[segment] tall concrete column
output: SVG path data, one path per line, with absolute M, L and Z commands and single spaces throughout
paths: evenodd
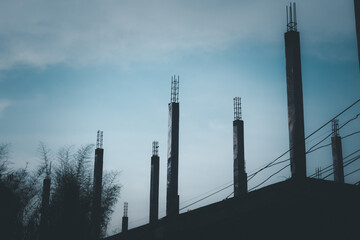
M 124 205 L 124 211 L 122 219 L 122 233 L 126 233 L 128 230 L 128 202 L 125 202 Z
M 237 96 L 234 100 L 234 110 L 233 133 L 233 142 L 234 164 L 234 198 L 241 195 L 247 193 L 248 189 L 247 182 L 247 175 L 245 171 L 244 145 L 244 123 L 241 117 L 241 99 Z
M 171 99 L 171 103 L 169 103 L 169 111 L 168 134 L 168 152 L 167 175 L 167 195 L 166 212 L 167 216 L 173 216 L 179 214 L 179 206 L 178 183 L 178 174 L 179 138 L 179 104 L 178 100 L 179 82 L 179 77 L 173 76 L 172 78 Z
M 287 31 L 285 35 L 286 71 L 287 79 L 287 92 L 288 114 L 289 137 L 291 170 L 292 178 L 297 179 L 306 179 L 306 164 L 305 147 L 304 124 L 303 101 L 301 66 L 300 47 L 300 36 L 297 30 L 296 11 L 296 7 L 295 3 L 288 8 L 287 9 L 287 13 L 288 17 L 287 22 Z
M 42 203 L 41 208 L 40 230 L 39 239 L 42 240 L 46 240 L 50 239 L 49 220 L 49 208 L 50 192 L 51 178 L 48 176 L 43 180 L 43 182 Z
M 103 142 L 103 133 L 102 131 L 98 131 L 97 136 L 97 145 L 95 150 L 94 173 L 93 197 L 92 216 L 92 239 L 94 240 L 98 240 L 100 239 L 101 227 L 101 209 L 102 187 L 103 164 L 103 159 L 104 149 L 102 148 Z
M 150 191 L 150 215 L 149 219 L 150 223 L 154 223 L 158 220 L 159 190 L 159 165 L 158 146 L 159 148 L 158 142 L 154 141 L 152 147 L 153 151 L 151 159 L 151 170 Z
M 359 67 L 359 71 L 360 69 L 360 0 L 354 0 L 355 19 L 356 27 L 357 42 L 358 48 Z
M 331 139 L 332 147 L 333 164 L 334 176 L 334 181 L 342 183 L 344 183 L 344 176 L 343 163 L 342 144 L 341 138 L 339 134 L 338 120 L 336 118 L 333 122 L 333 135 Z

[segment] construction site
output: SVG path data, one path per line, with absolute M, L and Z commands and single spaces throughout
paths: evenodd
M 359 150 L 343 157 L 342 140 L 357 133 L 341 136 L 341 129 L 358 117 L 358 115 L 340 125 L 338 120 L 345 112 L 360 103 L 360 99 L 353 102 L 310 134 L 305 137 L 304 119 L 300 40 L 300 34 L 298 30 L 296 4 L 291 2 L 286 8 L 287 25 L 284 35 L 286 72 L 287 104 L 289 139 L 289 149 L 281 155 L 256 171 L 248 173 L 246 169 L 244 138 L 245 124 L 243 119 L 241 100 L 240 96 L 232 96 L 234 113 L 233 126 L 233 182 L 213 194 L 231 188 L 233 192 L 222 201 L 181 213 L 181 211 L 211 196 L 211 194 L 180 208 L 179 183 L 179 174 L 179 159 L 180 110 L 179 91 L 180 77 L 176 75 L 171 77 L 171 90 L 168 111 L 167 169 L 159 169 L 159 141 L 152 142 L 152 155 L 149 161 L 149 170 L 151 174 L 149 181 L 150 206 L 148 224 L 129 229 L 128 202 L 124 204 L 121 232 L 105 238 L 106 240 L 187 239 L 342 239 L 360 239 L 360 180 L 355 184 L 345 183 L 346 177 L 360 171 L 360 168 L 345 173 L 343 169 L 360 159 Z M 100 222 L 101 194 L 104 152 L 102 131 L 98 131 L 94 165 L 94 191 L 92 215 L 92 240 L 100 239 Z M 327 146 L 331 146 L 332 165 L 317 169 L 314 174 L 307 174 L 307 154 Z M 166 200 L 166 216 L 159 219 L 159 171 L 167 171 Z M 248 188 L 248 181 L 264 170 L 274 166 L 279 167 L 254 187 Z M 327 127 L 332 129 L 331 133 L 322 138 L 310 148 L 305 145 L 305 140 Z M 355 0 L 355 17 L 360 71 L 360 1 Z M 263 187 L 268 180 L 285 169 L 290 169 L 291 178 Z M 50 190 L 50 182 L 44 182 L 42 219 L 46 218 L 46 210 L 49 200 Z M 46 237 L 46 219 L 41 226 Z M 331 138 L 331 144 L 323 145 L 324 140 Z M 288 153 L 289 159 L 280 159 Z

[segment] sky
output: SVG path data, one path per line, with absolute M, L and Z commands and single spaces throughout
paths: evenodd
M 165 216 L 168 105 L 170 98 L 171 75 L 180 75 L 180 126 L 179 181 L 180 208 L 232 183 L 232 141 L 233 97 L 242 97 L 242 113 L 245 129 L 245 149 L 246 171 L 251 174 L 289 149 L 288 139 L 284 33 L 286 29 L 286 1 L 248 0 L 241 1 L 199 0 L 195 1 L 157 0 L 75 0 L 54 1 L 46 0 L 0 1 L 0 143 L 11 143 L 11 160 L 15 166 L 35 168 L 41 163 L 37 149 L 41 140 L 55 152 L 63 146 L 95 144 L 97 130 L 104 131 L 104 171 L 120 170 L 121 194 L 108 230 L 108 235 L 121 231 L 122 204 L 129 201 L 129 228 L 148 223 L 151 149 L 152 140 L 159 141 L 160 171 L 160 217 Z M 297 2 L 297 14 L 301 43 L 305 130 L 306 137 L 359 98 L 360 74 L 357 53 L 353 0 L 303 0 Z M 330 147 L 326 147 L 307 155 L 307 174 L 312 175 L 317 167 L 323 168 L 332 163 Z M 343 153 L 344 157 L 359 149 L 359 134 L 343 139 Z M 232 194 L 232 188 L 228 189 L 184 210 L 191 210 L 223 199 Z M 332 129 L 328 125 L 305 142 L 308 150 Z M 360 122 L 357 118 L 339 131 L 344 136 L 360 130 Z M 360 106 L 356 105 L 338 118 L 341 125 L 360 112 Z M 274 167 L 248 182 L 252 188 L 278 169 Z M 285 180 L 291 175 L 288 167 L 272 178 L 267 184 Z M 360 171 L 346 178 L 347 184 L 360 181 Z M 345 174 L 358 169 L 360 164 L 356 162 L 345 169 Z M 331 143 L 329 138 L 323 144 Z

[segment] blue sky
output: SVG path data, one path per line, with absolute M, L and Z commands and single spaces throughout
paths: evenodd
M 180 154 L 179 189 L 181 206 L 187 205 L 186 201 L 232 181 L 232 140 L 233 96 L 242 97 L 245 132 L 245 152 L 247 172 L 258 169 L 288 149 L 288 139 L 284 40 L 286 25 L 285 5 L 290 2 L 281 0 L 225 1 L 216 0 L 180 1 L 114 1 L 53 1 L 43 0 L 0 2 L 0 142 L 9 142 L 12 146 L 12 160 L 15 166 L 24 166 L 28 161 L 33 168 L 40 164 L 36 149 L 41 140 L 55 151 L 62 146 L 95 143 L 97 129 L 104 130 L 105 170 L 121 170 L 120 181 L 123 186 L 120 199 L 109 229 L 109 233 L 121 227 L 122 205 L 125 200 L 129 202 L 130 227 L 146 223 L 148 218 L 151 144 L 154 139 L 160 141 L 160 218 L 165 214 L 166 179 L 167 105 L 170 99 L 170 81 L 173 74 L 180 75 Z M 298 28 L 301 35 L 301 45 L 305 122 L 306 136 L 359 98 L 360 78 L 357 56 L 353 1 L 321 0 L 316 1 L 304 0 L 297 2 Z M 313 173 L 316 167 L 329 165 L 331 161 L 331 148 L 324 148 L 308 156 L 308 175 Z M 344 139 L 344 156 L 358 149 L 359 135 Z M 223 199 L 232 192 L 228 190 L 190 208 L 191 209 Z M 355 120 L 339 132 L 343 135 L 360 130 L 359 120 Z M 340 118 L 340 124 L 360 112 L 358 105 Z M 290 175 L 288 168 L 273 178 L 273 182 L 283 180 Z M 327 127 L 307 143 L 307 150 L 323 134 L 331 129 Z M 271 171 L 248 183 L 252 187 L 269 175 Z M 353 183 L 360 180 L 360 175 L 353 174 L 346 182 Z M 359 168 L 359 163 L 350 169 Z

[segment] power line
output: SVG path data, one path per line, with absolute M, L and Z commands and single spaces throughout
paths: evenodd
M 348 163 L 343 166 L 344 168 L 349 165 L 351 164 L 360 158 L 360 155 L 357 156 L 351 159 L 347 162 Z
M 341 138 L 344 139 L 353 135 L 358 134 L 360 133 L 360 131 L 355 131 L 357 132 L 354 132 L 343 137 Z
M 330 120 L 324 124 L 312 133 L 307 137 L 306 136 L 305 140 L 309 138 L 319 131 L 324 127 L 335 119 L 339 116 L 341 115 L 351 108 L 359 102 L 360 102 L 360 98 L 346 108 L 341 112 Z
M 225 199 L 228 199 L 233 193 L 234 195 L 234 191 L 228 195 Z
M 182 207 L 179 211 L 180 211 L 193 205 L 214 195 L 234 185 L 232 184 L 229 185 L 215 192 L 200 199 L 190 204 L 185 206 L 186 207 Z
M 290 152 L 291 149 L 289 149 L 289 150 L 285 152 L 265 166 L 254 173 L 250 175 L 252 175 L 252 176 L 248 178 L 248 181 L 252 179 L 257 174 L 265 169 L 269 167 L 279 159 L 289 152 Z
M 289 160 L 291 159 L 288 159 L 284 160 L 277 163 L 274 163 L 277 161 L 286 154 L 291 151 L 291 148 L 285 152 L 275 159 L 263 167 L 253 173 L 250 174 L 247 180 L 249 181 L 253 178 L 260 172 L 266 169 L 267 168 L 280 164 Z M 359 102 L 360 102 L 360 98 L 354 102 L 334 117 L 330 120 L 317 129 L 305 138 L 305 141 L 323 128 L 328 124 L 341 115 L 351 108 Z M 181 208 L 180 210 L 182 210 L 199 202 L 220 192 L 234 185 L 232 184 L 229 185 L 219 190 L 200 199 L 186 206 Z M 270 179 L 272 177 L 283 170 L 287 167 L 291 165 L 289 164 L 282 168 L 271 175 L 262 182 L 249 190 L 250 191 L 260 186 Z M 322 142 L 329 137 L 332 133 L 328 135 L 322 140 L 309 149 L 306 153 L 309 153 L 317 150 L 321 148 L 319 148 L 312 151 L 311 150 Z M 346 125 L 350 122 L 356 119 L 360 114 L 359 112 L 354 118 L 349 120 L 338 129 L 340 129 Z M 231 193 L 228 197 L 232 194 L 234 193 Z
M 360 152 L 360 147 L 359 149 L 350 154 L 343 158 L 343 160 L 344 160 L 349 157 L 353 155 L 358 152 Z
M 308 144 L 318 139 L 331 132 L 332 132 L 332 130 L 328 130 L 318 136 L 311 139 L 307 141 Z
M 308 153 L 312 152 L 312 149 L 317 146 L 324 141 L 333 134 L 331 133 L 327 135 L 327 136 L 317 143 L 310 148 L 309 149 L 306 153 Z M 350 119 L 339 128 L 339 130 L 344 127 L 349 123 L 355 120 L 359 117 L 360 113 L 359 113 L 355 115 L 356 116 Z M 348 137 L 347 135 L 346 137 Z M 331 145 L 330 143 L 329 145 Z
M 319 147 L 312 150 L 309 150 L 305 153 L 308 153 L 306 154 L 314 152 L 320 149 L 331 145 L 331 143 L 324 145 Z
M 329 166 L 325 167 L 327 168 L 321 169 L 320 174 L 323 174 L 333 170 L 332 167 L 334 166 L 330 165 Z M 316 174 L 315 172 L 313 175 L 309 176 L 311 178 L 315 176 Z
M 330 120 L 317 129 L 305 138 L 305 140 L 309 138 L 319 131 L 328 124 L 341 115 L 351 108 L 359 102 L 360 102 L 360 98 L 357 100 L 342 111 Z M 250 175 L 248 178 L 248 181 L 255 177 L 258 173 L 269 167 L 271 167 L 273 163 L 274 163 L 286 154 L 291 151 L 291 148 L 285 152 L 278 157 L 274 160 L 268 164 L 258 170 Z M 326 137 L 309 149 L 306 153 L 312 152 L 311 150 L 322 142 L 330 136 L 331 136 L 332 133 L 331 133 L 326 136 Z M 340 129 L 347 125 L 349 123 L 357 118 L 360 114 L 359 112 L 355 117 L 349 120 L 338 129 Z
M 262 182 L 249 190 L 250 191 L 251 191 L 256 188 L 260 186 L 270 179 L 272 177 L 283 170 L 287 167 L 291 165 L 289 164 L 287 165 L 274 173 L 267 178 Z
M 320 149 L 331 145 L 331 143 L 324 145 L 319 147 L 312 150 L 308 150 L 307 153 L 311 153 Z M 360 132 L 360 131 L 355 131 L 357 132 L 354 132 L 343 137 L 340 138 L 344 139 L 348 137 L 352 136 L 356 134 L 359 134 Z
M 321 170 L 321 174 L 331 171 L 333 169 L 330 169 L 334 166 L 331 164 L 326 167 L 322 169 Z M 344 160 L 357 153 L 358 152 L 360 152 L 360 149 L 357 150 L 348 155 L 343 158 L 343 160 Z M 315 176 L 317 174 L 315 173 L 309 176 L 311 178 Z M 350 160 L 351 162 L 351 159 L 346 161 L 342 164 L 345 164 L 349 162 Z
M 272 167 L 282 163 L 286 162 L 290 160 L 290 158 L 289 158 L 287 159 L 286 159 L 276 163 L 274 163 L 270 166 L 268 167 Z
M 349 123 L 355 120 L 359 117 L 360 113 L 359 112 L 356 116 L 355 114 L 355 118 L 354 116 L 353 118 L 349 120 L 338 129 L 340 129 L 345 126 Z
M 346 177 L 356 172 L 360 171 L 360 168 L 359 168 L 343 176 Z
M 186 203 L 195 199 L 203 196 L 204 195 L 209 194 L 209 193 L 214 191 L 218 189 L 219 188 L 221 188 L 230 184 L 234 185 L 233 184 L 231 180 L 231 182 L 228 182 L 219 186 L 204 193 L 194 197 L 190 199 L 184 201 L 179 204 L 183 204 Z
M 349 165 L 356 161 L 356 160 L 360 159 L 360 155 L 359 155 L 355 157 L 349 160 L 348 160 L 347 164 L 343 165 L 343 169 L 344 168 Z M 323 178 L 324 179 L 325 179 L 335 173 L 333 172 L 335 171 L 332 172 Z

